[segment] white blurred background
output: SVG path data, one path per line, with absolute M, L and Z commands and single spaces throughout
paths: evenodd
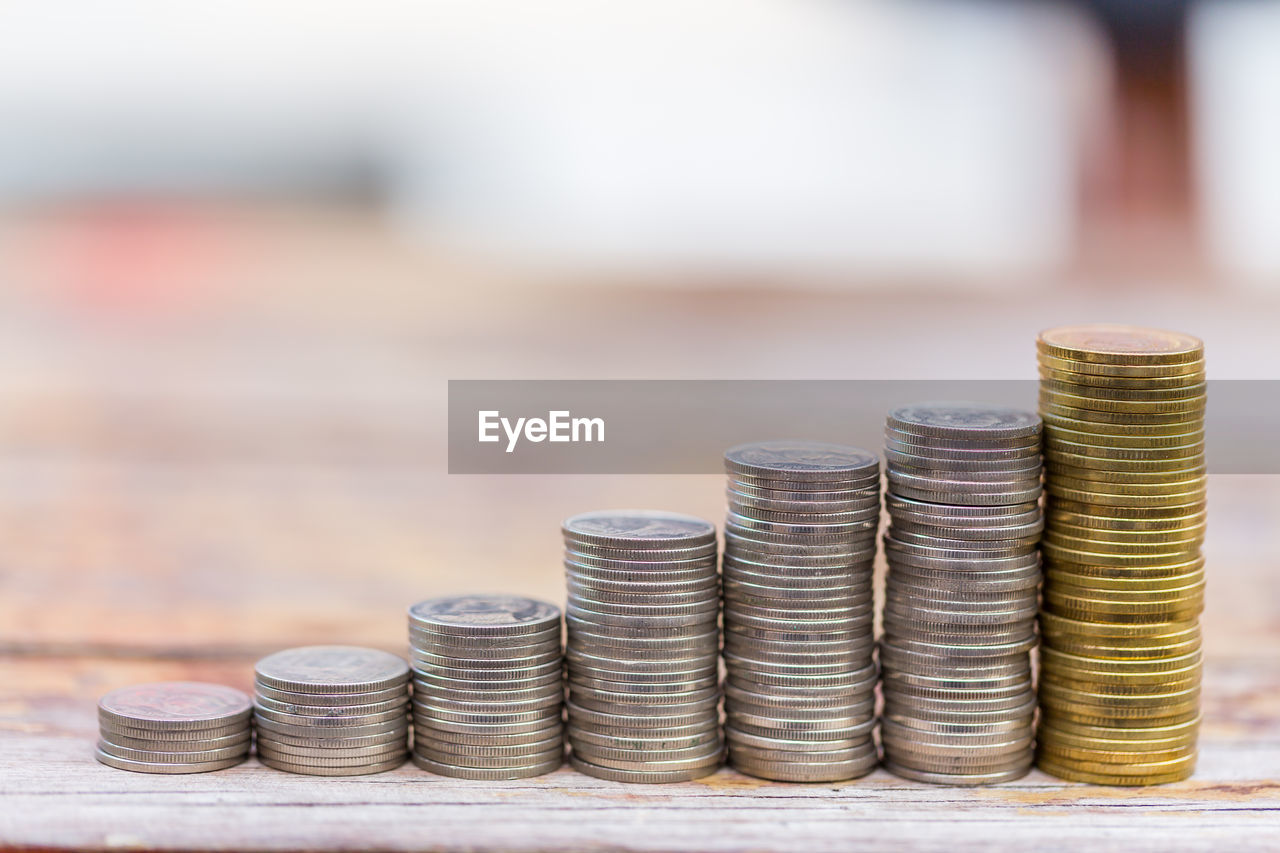
M 1184 271 L 1205 265 L 1231 279 L 1275 281 L 1280 269 L 1280 4 L 1271 0 L 1093 0 L 1079 3 L 984 0 L 649 0 L 640 4 L 580 0 L 330 0 L 231 0 L 213 5 L 146 0 L 6 0 L 0 4 L 0 204 L 10 211 L 123 200 L 295 199 L 373 205 L 393 228 L 417 241 L 511 261 L 630 274 L 680 273 L 794 276 L 852 286 L 884 278 L 1026 288 L 1050 272 L 1087 267 Z

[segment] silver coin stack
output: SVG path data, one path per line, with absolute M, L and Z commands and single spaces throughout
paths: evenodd
M 420 602 L 409 609 L 409 634 L 413 675 L 414 764 L 438 775 L 475 780 L 504 780 L 534 777 L 556 770 L 564 759 L 563 701 L 564 697 L 560 610 L 553 605 L 518 596 L 478 595 L 439 598 Z
M 716 772 L 724 757 L 719 715 L 720 596 L 716 531 L 713 524 L 692 516 L 653 511 L 623 510 L 581 514 L 563 522 L 568 593 L 566 659 L 569 684 L 568 727 L 572 766 L 588 775 L 618 781 L 659 783 L 692 780 Z
M 247 758 L 251 744 L 251 704 L 248 696 L 241 691 L 220 685 L 197 682 L 163 682 L 130 686 L 109 692 L 100 699 L 98 709 L 100 736 L 96 751 L 96 759 L 105 765 L 129 771 L 162 774 L 181 774 L 206 772 L 234 766 Z
M 1041 491 L 1040 418 L 1031 412 L 973 403 L 925 403 L 893 410 L 886 425 L 887 507 L 892 523 L 884 539 L 888 564 L 881 655 L 884 703 L 881 731 L 886 767 L 896 774 L 913 780 L 949 784 L 985 784 L 1014 780 L 1029 771 L 1033 756 L 1033 720 L 1036 708 L 1030 654 L 1036 643 L 1036 613 L 1041 572 L 1037 543 L 1044 524 L 1038 502 Z
M 876 669 L 874 661 L 872 577 L 880 510 L 880 468 L 878 456 L 854 447 L 806 441 L 772 441 L 735 446 L 724 454 L 728 483 L 723 576 L 726 681 L 726 733 L 730 764 L 743 773 L 779 781 L 814 782 L 850 779 L 868 773 L 879 762 L 874 742 Z
M 408 666 L 402 658 L 379 650 L 346 646 L 311 646 L 285 650 L 260 659 L 255 666 L 254 714 L 257 731 L 257 753 L 261 763 L 271 768 L 301 774 L 324 776 L 364 775 L 393 769 L 404 763 L 408 748 Z

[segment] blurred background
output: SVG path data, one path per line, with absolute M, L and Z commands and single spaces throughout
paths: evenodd
M 491 0 L 234 0 L 202 5 L 151 0 L 9 0 L 0 3 L 0 432 L 0 643 L 10 656 L 86 655 L 233 659 L 307 640 L 403 646 L 402 608 L 421 597 L 463 590 L 506 590 L 562 599 L 558 520 L 586 508 L 645 505 L 722 516 L 720 477 L 449 477 L 445 459 L 445 382 L 451 378 L 1034 378 L 1034 336 L 1043 327 L 1093 319 L 1171 327 L 1205 338 L 1212 378 L 1276 378 L 1280 365 L 1280 5 L 1279 0 L 647 0 L 643 3 Z M 1280 589 L 1274 519 L 1280 496 L 1268 478 L 1215 477 L 1209 556 L 1224 579 L 1211 585 L 1209 650 L 1249 649 Z M 86 691 L 107 677 L 97 663 L 77 676 Z

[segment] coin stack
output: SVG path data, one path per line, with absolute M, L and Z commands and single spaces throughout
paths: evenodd
M 395 768 L 406 760 L 408 739 L 408 666 L 402 658 L 379 650 L 346 646 L 312 646 L 285 650 L 260 659 L 255 666 L 254 714 L 257 731 L 257 754 L 262 764 L 279 770 L 318 776 L 342 776 L 371 774 Z
M 893 410 L 886 421 L 887 504 L 891 525 L 884 539 L 888 564 L 881 655 L 884 707 L 881 731 L 886 766 L 897 775 L 919 781 L 958 785 L 988 784 L 1016 779 L 1028 772 L 1033 760 L 1033 723 L 1036 705 L 1030 654 L 1036 643 L 1035 623 L 1040 566 L 1036 545 L 1044 524 L 1038 502 L 1041 491 L 1040 418 L 1033 413 L 980 403 L 922 403 Z
M 251 744 L 251 706 L 249 697 L 239 690 L 219 685 L 196 682 L 162 682 L 120 688 L 103 695 L 98 704 L 100 736 L 95 755 L 99 762 L 120 769 L 146 773 L 169 774 L 199 773 L 227 768 L 243 762 L 248 756 Z
M 712 774 L 720 766 L 724 750 L 719 724 L 719 584 L 715 525 L 696 517 L 655 511 L 622 510 L 585 513 L 568 519 L 562 525 L 568 593 L 567 613 L 568 730 L 572 765 L 583 773 L 608 780 L 654 783 L 684 781 Z
M 730 763 L 742 773 L 779 781 L 814 782 L 850 779 L 868 773 L 879 762 L 872 734 L 875 720 L 872 574 L 880 510 L 880 468 L 878 456 L 855 447 L 806 441 L 770 441 L 736 446 L 725 453 L 728 504 L 723 567 L 727 735 Z
M 478 780 L 507 780 L 539 776 L 559 768 L 564 758 L 563 704 L 564 692 L 560 609 L 550 604 L 522 597 L 495 595 L 474 595 L 430 599 L 409 608 L 409 635 L 413 672 L 414 764 L 442 776 Z
M 1204 457 L 1205 368 L 1202 342 L 1188 335 L 1126 326 L 1088 325 L 1047 330 L 1038 338 L 1041 413 L 1045 422 L 1046 499 L 1045 584 L 1042 608 L 1041 699 L 1038 764 L 1045 771 L 1070 780 L 1119 785 L 1155 784 L 1186 779 L 1195 769 L 1201 669 L 1199 619 L 1204 593 L 1204 562 L 1200 550 L 1205 530 L 1206 473 Z

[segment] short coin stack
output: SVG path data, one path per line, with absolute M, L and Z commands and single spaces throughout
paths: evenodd
M 574 768 L 590 775 L 610 780 L 654 783 L 684 781 L 712 774 L 722 764 L 723 744 L 719 726 L 719 589 L 716 530 L 710 522 L 691 516 L 640 509 L 585 513 L 563 522 L 568 596 L 567 612 L 568 730 Z
M 393 769 L 405 761 L 408 745 L 408 667 L 402 658 L 379 650 L 346 646 L 312 646 L 285 650 L 260 659 L 255 666 L 254 712 L 259 760 L 268 767 L 295 773 L 326 776 L 363 775 Z
M 414 763 L 438 775 L 475 780 L 506 780 L 539 776 L 561 767 L 564 752 L 562 631 L 560 609 L 550 604 L 517 596 L 475 595 L 430 599 L 409 608 L 409 634 L 414 681 Z
M 1040 418 L 1031 412 L 973 403 L 925 403 L 893 410 L 886 424 L 887 507 L 892 525 L 884 538 L 888 564 L 881 658 L 885 704 L 881 730 L 886 766 L 900 776 L 920 781 L 949 784 L 987 784 L 1017 779 L 1028 771 L 1033 761 L 1033 724 L 1036 702 L 1029 654 L 1036 644 L 1035 623 L 1040 566 L 1036 545 L 1044 522 L 1037 502 L 1041 491 Z
M 1187 778 L 1195 769 L 1201 668 L 1198 618 L 1204 595 L 1204 565 L 1200 550 L 1205 528 L 1204 416 L 1206 396 L 1203 343 L 1179 333 L 1113 325 L 1054 328 L 1038 339 L 1041 412 L 1045 422 L 1046 495 L 1045 578 L 1042 619 L 1040 768 L 1062 778 L 1105 784 L 1143 785 Z
M 213 771 L 239 764 L 247 758 L 251 744 L 251 706 L 249 697 L 239 690 L 219 685 L 196 682 L 162 682 L 120 688 L 102 696 L 98 708 L 100 735 L 96 755 L 98 762 L 120 769 L 156 774 L 180 774 Z
M 849 779 L 866 774 L 879 763 L 874 741 L 876 668 L 874 662 L 872 573 L 880 510 L 880 467 L 877 455 L 852 447 L 808 441 L 772 441 L 736 446 L 725 453 L 728 507 L 723 565 L 727 732 L 730 764 L 743 773 L 780 781 L 813 782 Z

